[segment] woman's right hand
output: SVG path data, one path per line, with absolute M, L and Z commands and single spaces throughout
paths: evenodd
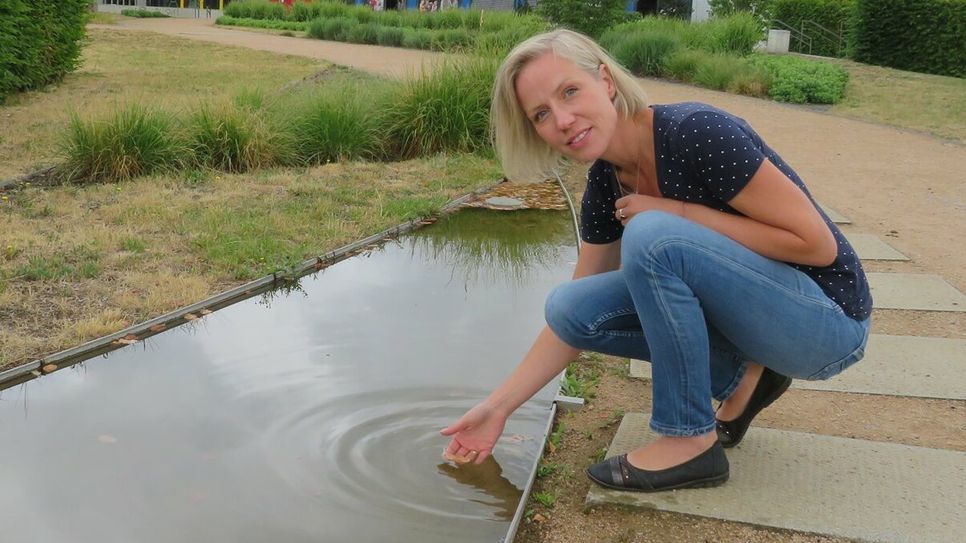
M 491 453 L 503 431 L 508 417 L 499 413 L 488 405 L 481 403 L 471 409 L 455 422 L 440 432 L 443 436 L 452 436 L 452 440 L 444 451 L 444 457 L 460 463 L 470 463 L 481 464 Z

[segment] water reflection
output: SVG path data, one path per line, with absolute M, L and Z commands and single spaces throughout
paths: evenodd
M 440 454 L 447 441 L 437 431 L 478 401 L 513 368 L 542 324 L 541 309 L 547 290 L 570 275 L 573 256 L 565 213 L 536 212 L 499 214 L 500 220 L 517 226 L 496 230 L 496 241 L 485 236 L 494 212 L 459 214 L 418 234 L 301 279 L 299 289 L 261 301 L 252 299 L 85 364 L 82 370 L 58 372 L 0 393 L 0 532 L 5 540 L 38 542 L 169 541 L 257 542 L 496 541 L 504 533 L 538 449 L 554 391 L 551 385 L 512 417 L 493 461 L 478 467 L 440 465 Z M 496 249 L 499 243 L 517 243 L 513 249 Z M 461 231 L 474 240 L 459 245 Z M 546 227 L 541 246 L 536 231 Z M 445 239 L 459 246 L 448 250 Z
M 412 249 L 448 266 L 465 282 L 472 285 L 484 282 L 508 282 L 514 285 L 526 285 L 537 274 L 559 264 L 558 246 L 572 244 L 573 232 L 570 222 L 561 219 L 561 214 L 538 211 L 513 211 L 513 220 L 507 220 L 507 212 L 498 212 L 479 209 L 467 209 L 429 228 L 415 232 L 412 236 Z

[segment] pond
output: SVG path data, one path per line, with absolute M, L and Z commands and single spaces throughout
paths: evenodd
M 569 214 L 563 212 L 463 210 L 421 230 L 301 279 L 297 286 L 253 298 L 123 349 L 0 392 L 0 533 L 5 541 L 74 543 L 204 541 L 215 542 L 494 542 L 504 538 L 537 455 L 557 386 L 552 382 L 512 417 L 492 459 L 480 466 L 454 466 L 440 457 L 447 440 L 437 432 L 479 401 L 513 369 L 543 325 L 542 303 L 551 286 L 570 278 L 576 254 Z

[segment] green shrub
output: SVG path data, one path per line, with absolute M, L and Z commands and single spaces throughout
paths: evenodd
M 712 52 L 729 53 L 741 56 L 751 54 L 755 45 L 765 37 L 761 22 L 752 14 L 745 12 L 738 12 L 728 16 L 713 19 L 702 25 L 695 25 L 703 28 L 708 34 L 707 46 Z
M 912 71 L 966 78 L 966 0 L 858 0 L 852 46 L 854 58 L 858 61 Z
M 288 15 L 285 6 L 280 3 L 274 3 L 267 0 L 234 0 L 225 7 L 224 14 L 232 17 L 241 18 L 286 20 Z
M 699 50 L 682 48 L 674 52 L 667 57 L 664 62 L 664 71 L 665 75 L 681 81 L 690 81 L 698 66 L 705 62 L 709 62 L 707 59 L 709 53 Z
M 698 63 L 692 76 L 692 82 L 704 87 L 723 91 L 727 90 L 738 77 L 748 77 L 750 72 L 753 68 L 743 59 L 729 55 L 719 54 L 709 54 Z
M 292 134 L 297 162 L 308 164 L 316 164 L 342 160 L 375 158 L 383 155 L 382 147 L 383 131 L 379 117 L 374 114 L 374 105 L 384 100 L 380 96 L 387 92 L 373 84 L 364 85 L 346 82 L 340 85 L 327 86 L 319 93 L 301 99 L 301 104 L 288 105 L 285 122 Z
M 383 113 L 382 121 L 387 131 L 390 156 L 401 159 L 452 151 L 461 152 L 481 151 L 489 148 L 488 123 L 491 90 L 497 63 L 495 59 L 474 58 L 460 63 L 449 61 L 419 77 L 408 80 L 389 97 L 390 102 L 380 109 Z
M 308 23 L 295 21 L 286 21 L 274 19 L 269 19 L 265 20 L 259 19 L 240 19 L 225 15 L 220 17 L 216 20 L 216 24 L 228 26 L 237 26 L 255 28 L 263 28 L 287 31 L 290 36 L 293 31 L 304 31 L 308 28 Z M 287 34 L 283 31 L 282 35 Z
M 6 0 L 0 4 L 0 103 L 10 94 L 31 89 L 36 89 L 57 81 L 77 67 L 88 14 L 89 0 Z
M 323 3 L 319 2 L 306 2 L 295 2 L 292 6 L 289 18 L 295 21 L 306 22 L 313 20 L 320 17 Z M 228 7 L 232 5 L 230 3 Z
M 379 36 L 383 29 L 380 25 L 373 23 L 363 23 L 354 25 L 347 30 L 345 36 L 345 41 L 354 43 L 371 44 L 378 44 Z
M 466 49 L 473 43 L 473 39 L 469 32 L 461 28 L 444 28 L 444 29 L 435 30 L 432 43 L 432 49 L 439 51 L 456 51 Z
M 630 18 L 638 16 L 636 12 L 631 14 L 626 11 L 626 0 L 542 0 L 537 4 L 536 11 L 548 20 L 555 26 L 568 28 L 582 33 L 597 39 L 607 28 L 626 21 Z
M 402 44 L 403 36 L 403 29 L 395 27 L 380 26 L 377 37 L 377 41 L 378 45 L 397 47 Z
M 108 121 L 84 121 L 72 114 L 67 132 L 62 143 L 62 152 L 65 158 L 60 168 L 64 180 L 81 182 L 114 181 L 179 167 L 187 156 L 188 149 L 181 143 L 182 139 L 177 133 L 169 115 L 161 111 L 134 105 L 116 111 L 113 118 Z
M 786 26 L 772 24 L 777 28 L 790 27 L 804 33 L 809 40 L 798 39 L 795 32 L 790 44 L 791 51 L 824 56 L 845 57 L 847 38 L 850 28 L 850 22 L 854 14 L 856 5 L 855 0 L 772 0 L 769 6 L 769 18 L 773 21 L 779 21 Z M 891 7 L 891 0 L 889 5 L 882 8 L 888 11 Z
M 189 123 L 187 138 L 193 154 L 194 165 L 230 172 L 242 172 L 270 166 L 282 161 L 279 155 L 287 149 L 280 132 L 271 128 L 258 110 L 230 105 L 217 108 L 203 107 L 193 115 Z
M 170 16 L 160 11 L 141 9 L 121 9 L 121 15 L 129 17 L 140 18 L 166 18 Z
M 419 29 L 405 28 L 401 45 L 406 48 L 419 49 L 429 49 L 432 47 L 433 37 L 432 31 L 425 29 Z
M 770 78 L 769 96 L 776 100 L 794 103 L 808 103 L 833 104 L 843 100 L 848 79 L 848 73 L 844 68 L 827 62 L 813 61 L 790 56 L 756 55 L 751 58 L 752 65 L 766 72 Z
M 329 19 L 318 19 L 312 22 L 309 27 L 308 32 L 310 36 L 320 39 L 336 41 L 346 41 L 350 29 L 360 24 L 357 20 L 346 17 L 336 17 Z
M 681 39 L 675 34 L 664 31 L 651 32 L 644 30 L 640 30 L 626 36 L 613 48 L 612 53 L 619 62 L 634 73 L 640 75 L 661 75 L 667 57 L 681 47 Z

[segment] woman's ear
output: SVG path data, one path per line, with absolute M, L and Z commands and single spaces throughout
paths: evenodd
M 598 76 L 605 84 L 609 99 L 612 101 L 616 100 L 617 91 L 615 82 L 607 65 L 601 62 L 598 67 Z

